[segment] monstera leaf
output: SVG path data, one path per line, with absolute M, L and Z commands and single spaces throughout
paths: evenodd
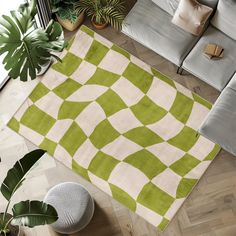
M 51 21 L 46 29 L 34 28 L 34 17 L 36 13 L 35 0 L 31 0 L 30 4 L 25 4 L 21 5 L 18 11 L 11 11 L 11 16 L 3 15 L 0 21 L 0 55 L 3 54 L 4 58 L 3 63 L 11 78 L 15 79 L 19 77 L 21 81 L 26 81 L 30 78 L 35 79 L 37 74 L 41 71 L 44 66 L 48 65 L 52 57 L 56 57 L 50 52 L 57 51 L 62 51 L 64 47 L 64 40 L 62 28 L 58 22 Z
M 44 150 L 38 149 L 37 149 L 25 155 L 23 158 L 16 162 L 12 169 L 9 170 L 6 177 L 3 182 L 1 186 L 1 192 L 5 198 L 9 201 L 15 192 L 21 185 L 25 179 L 25 176 L 28 172 L 38 160 L 42 157 L 45 152 Z
M 52 206 L 40 201 L 32 201 L 26 200 L 28 201 L 23 201 L 18 203 L 14 205 L 12 210 L 13 214 L 13 218 L 11 222 L 11 224 L 16 225 L 20 225 L 25 226 L 32 227 L 40 225 L 50 224 L 54 222 L 58 219 L 57 213 L 55 209 Z

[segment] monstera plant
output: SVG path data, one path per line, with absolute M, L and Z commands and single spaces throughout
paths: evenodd
M 37 149 L 25 155 L 23 158 L 16 162 L 12 169 L 9 170 L 6 177 L 3 182 L 0 189 L 2 194 L 7 201 L 6 208 L 4 212 L 0 214 L 0 235 L 10 235 L 12 236 L 19 235 L 19 226 L 25 226 L 32 227 L 40 225 L 50 224 L 54 222 L 58 219 L 57 212 L 52 206 L 41 201 L 22 201 L 13 205 L 12 210 L 12 215 L 8 212 L 11 200 L 15 193 L 23 183 L 26 175 L 34 165 L 43 155 L 46 151 L 39 149 Z
M 10 77 L 14 79 L 19 77 L 21 81 L 26 81 L 30 79 L 35 79 L 38 74 L 39 74 L 50 64 L 53 57 L 59 60 L 59 58 L 51 52 L 62 51 L 65 45 L 62 28 L 58 22 L 50 21 L 46 29 L 36 28 L 34 19 L 36 14 L 36 0 L 31 0 L 31 3 L 26 3 L 21 5 L 18 10 L 10 12 L 11 16 L 3 15 L 0 21 L 0 55 L 3 55 L 3 63 Z

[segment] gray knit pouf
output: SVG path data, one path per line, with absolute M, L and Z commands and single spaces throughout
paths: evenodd
M 79 231 L 85 227 L 89 223 L 92 218 L 94 211 L 94 202 L 92 198 L 86 189 L 82 185 L 76 183 L 70 182 L 62 183 L 57 185 L 50 189 L 43 201 L 53 206 L 57 211 L 59 219 L 55 223 L 51 224 L 52 228 L 57 232 L 63 234 L 72 234 Z

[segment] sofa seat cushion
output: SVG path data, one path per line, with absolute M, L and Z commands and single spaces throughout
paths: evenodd
M 230 38 L 226 35 L 212 26 L 209 26 L 205 32 L 196 45 L 184 61 L 183 68 L 185 69 L 199 78 L 203 80 L 220 91 L 224 88 L 234 73 L 236 69 L 236 41 Z M 212 43 L 220 45 L 224 48 L 224 57 L 218 60 L 212 60 L 206 57 L 203 52 L 205 47 L 208 43 Z
M 162 9 L 171 15 L 175 15 L 174 14 L 179 4 L 179 1 L 181 0 L 151 0 Z M 199 3 L 206 5 L 212 8 L 213 9 L 215 9 L 217 4 L 218 0 L 198 0 Z
M 219 0 L 219 4 L 218 4 L 216 12 L 212 20 L 212 24 L 217 28 L 226 34 L 233 39 L 236 40 L 236 0 Z
M 189 52 L 196 42 L 198 38 L 171 23 L 172 17 L 167 13 L 161 9 L 155 4 L 150 0 L 139 0 L 132 9 L 126 18 L 123 25 L 122 30 L 127 35 L 156 52 L 170 61 L 177 65 L 181 65 L 183 60 Z
M 199 131 L 202 135 L 216 143 L 220 144 L 222 148 L 226 150 L 236 156 L 236 118 L 235 120 L 236 114 L 236 74 L 227 86 L 223 91 L 217 100 L 212 109 L 206 118 L 204 122 L 200 128 Z

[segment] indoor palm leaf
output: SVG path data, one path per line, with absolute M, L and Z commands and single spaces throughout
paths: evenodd
M 8 172 L 6 177 L 3 182 L 0 189 L 2 194 L 5 198 L 6 200 L 10 201 L 11 198 L 16 191 L 21 185 L 25 179 L 25 176 L 32 167 L 42 156 L 45 152 L 44 150 L 38 149 L 27 154 L 22 158 L 18 161 L 15 164 Z
M 57 219 L 57 213 L 55 209 L 52 206 L 40 201 L 31 201 L 27 200 L 29 201 L 23 201 L 18 203 L 14 205 L 12 211 L 13 211 L 12 224 L 15 225 L 21 225 L 25 226 L 32 227 L 40 225 L 50 224 L 56 221 Z
M 22 184 L 26 176 L 31 169 L 38 160 L 44 155 L 45 151 L 40 149 L 31 152 L 27 154 L 22 158 L 18 161 L 15 164 L 8 172 L 6 177 L 3 182 L 1 186 L 1 192 L 2 194 L 8 202 L 4 213 L 0 213 L 0 234 L 6 235 L 9 231 L 9 225 L 21 225 L 31 227 L 37 226 L 39 225 L 50 224 L 56 221 L 58 218 L 56 210 L 52 206 L 40 201 L 22 201 L 14 205 L 12 209 L 12 215 L 9 215 L 8 210 L 11 200 L 11 199 L 14 194 Z
M 46 29 L 36 28 L 34 26 L 34 17 L 36 13 L 35 0 L 31 0 L 30 4 L 25 4 L 21 5 L 18 11 L 11 11 L 11 16 L 3 15 L 0 21 L 0 55 L 4 55 L 3 63 L 11 78 L 15 79 L 19 77 L 21 81 L 26 81 L 30 78 L 35 79 L 37 74 L 40 74 L 43 68 L 51 62 L 52 57 L 57 57 L 51 53 L 54 51 L 62 51 L 64 47 L 63 31 L 59 23 L 51 21 Z

